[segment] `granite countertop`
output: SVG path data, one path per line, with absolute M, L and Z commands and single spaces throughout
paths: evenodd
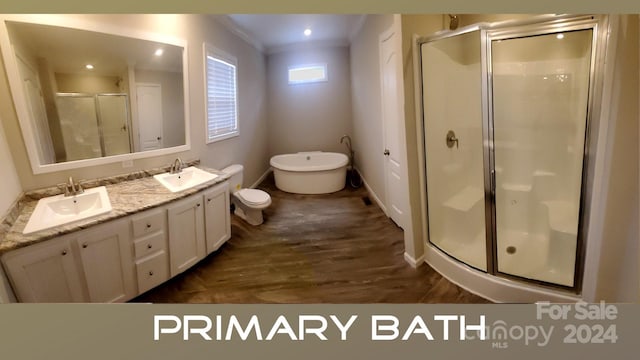
M 215 179 L 184 191 L 173 193 L 167 189 L 151 176 L 156 173 L 166 172 L 166 169 L 156 169 L 112 178 L 95 180 L 91 182 L 83 182 L 86 188 L 105 186 L 113 209 L 108 213 L 57 227 L 39 231 L 26 235 L 22 233 L 36 205 L 39 198 L 58 194 L 60 191 L 55 188 L 49 188 L 29 193 L 24 195 L 10 219 L 5 219 L 0 237 L 0 255 L 6 252 L 90 227 L 95 225 L 127 216 L 183 198 L 222 182 L 228 179 L 229 175 L 217 170 L 198 165 L 198 168 L 219 175 Z

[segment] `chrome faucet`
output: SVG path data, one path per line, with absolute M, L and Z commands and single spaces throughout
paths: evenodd
M 340 143 L 342 143 L 346 140 L 347 140 L 346 145 L 350 153 L 354 153 L 353 152 L 351 145 L 351 140 L 350 136 L 345 134 L 345 135 L 342 136 L 340 140 Z
M 170 173 L 174 174 L 176 173 L 180 173 L 182 170 L 184 166 L 184 164 L 180 158 L 176 158 L 172 166 L 171 165 Z
M 345 135 L 342 136 L 340 140 L 340 143 L 344 143 L 346 139 L 346 145 L 348 149 L 349 153 L 349 167 L 351 168 L 353 167 L 354 159 L 354 152 L 352 148 L 350 136 L 345 134 Z
M 85 191 L 84 190 L 80 182 L 74 182 L 72 177 L 70 176 L 67 183 L 61 184 L 57 186 L 61 188 L 64 190 L 64 195 L 65 197 L 70 196 L 81 194 Z

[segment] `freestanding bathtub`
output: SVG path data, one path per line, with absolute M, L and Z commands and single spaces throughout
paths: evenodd
M 273 168 L 276 186 L 280 190 L 291 193 L 306 194 L 322 194 L 336 192 L 344 188 L 346 181 L 346 170 L 348 162 L 348 157 L 344 154 L 338 153 L 315 151 L 317 152 L 301 152 L 293 154 L 286 154 L 273 156 L 270 161 L 270 164 Z

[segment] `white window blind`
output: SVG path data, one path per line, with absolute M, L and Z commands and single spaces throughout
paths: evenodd
M 239 134 L 238 128 L 237 109 L 237 80 L 236 63 L 235 59 L 225 56 L 217 56 L 216 52 L 207 48 L 206 55 L 206 77 L 207 105 L 207 142 L 211 142 L 228 138 Z

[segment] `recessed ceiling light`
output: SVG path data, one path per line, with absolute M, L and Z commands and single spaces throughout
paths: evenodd
M 94 66 L 91 64 L 87 64 L 85 67 L 90 70 L 94 69 Z
M 306 36 L 310 36 L 312 32 L 311 29 L 308 28 L 304 30 L 304 35 Z
M 564 34 L 560 33 L 561 34 L 557 34 L 556 37 L 558 39 L 562 39 L 564 38 Z
M 163 52 L 163 49 L 157 49 L 154 54 L 156 55 L 154 56 L 162 56 Z

